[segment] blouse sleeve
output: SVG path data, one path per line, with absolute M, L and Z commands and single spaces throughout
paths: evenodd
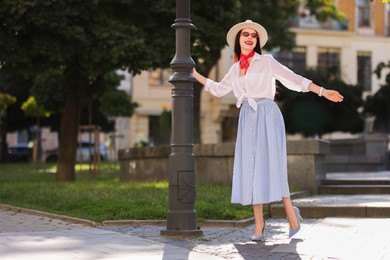
M 281 82 L 284 86 L 292 90 L 300 92 L 307 92 L 309 91 L 308 86 L 309 88 L 309 85 L 312 81 L 301 76 L 295 73 L 285 66 L 281 64 L 277 61 L 270 55 L 270 65 L 273 76 L 275 78 Z
M 216 82 L 208 78 L 207 78 L 205 86 L 205 91 L 209 92 L 215 96 L 220 97 L 225 95 L 232 91 L 233 77 L 233 69 L 231 69 L 235 66 L 232 66 L 229 71 L 225 76 L 220 82 Z

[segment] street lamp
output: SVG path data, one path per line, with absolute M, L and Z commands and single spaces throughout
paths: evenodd
M 190 0 L 176 0 L 176 17 L 175 22 L 172 26 L 176 31 L 176 53 L 171 63 L 174 72 L 169 81 L 173 84 L 172 91 L 172 130 L 171 153 L 169 157 L 169 202 L 167 216 L 167 229 L 161 231 L 161 235 L 177 236 L 199 236 L 203 234 L 202 230 L 197 229 L 195 205 L 196 190 L 195 179 L 195 157 L 193 153 L 193 86 L 195 80 L 191 73 L 195 64 L 190 55 L 190 31 L 193 26 L 189 17 L 190 13 Z

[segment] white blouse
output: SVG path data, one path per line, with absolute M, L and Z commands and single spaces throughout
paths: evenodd
M 274 99 L 276 91 L 275 79 L 279 80 L 283 85 L 292 90 L 300 92 L 309 92 L 308 87 L 311 81 L 297 74 L 278 62 L 269 54 L 262 55 L 255 53 L 245 76 L 245 81 L 240 83 L 240 72 L 239 61 L 233 64 L 221 82 L 216 82 L 210 79 L 206 79 L 205 90 L 218 97 L 226 95 L 232 90 L 237 100 L 236 106 L 239 108 L 244 101 L 247 100 L 253 109 L 257 111 L 257 107 L 255 99 L 263 98 Z

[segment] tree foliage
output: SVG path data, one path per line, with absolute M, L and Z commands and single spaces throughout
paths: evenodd
M 26 116 L 38 118 L 41 117 L 49 117 L 51 113 L 44 108 L 43 105 L 37 103 L 35 97 L 31 96 L 22 104 L 21 108 L 24 112 Z
M 373 96 L 368 96 L 365 105 L 364 110 L 367 114 L 371 116 L 375 116 L 374 125 L 374 132 L 385 133 L 390 133 L 390 73 L 389 71 L 385 78 L 385 82 L 377 92 Z M 378 78 L 382 78 L 381 77 L 383 70 L 390 69 L 390 60 L 387 64 L 383 62 L 380 63 L 375 70 L 375 73 Z
M 339 91 L 345 98 L 342 103 L 334 103 L 320 97 L 313 93 L 304 93 L 291 91 L 283 87 L 280 90 L 280 97 L 277 99 L 281 101 L 283 115 L 285 119 L 287 132 L 293 134 L 300 133 L 307 137 L 317 135 L 339 131 L 355 133 L 362 132 L 364 125 L 363 115 L 357 111 L 363 106 L 362 92 L 362 88 L 357 86 L 347 84 L 339 78 L 333 78 L 329 75 L 335 75 L 331 70 L 317 70 L 309 69 L 301 74 L 310 79 L 317 84 L 321 86 Z
M 139 1 L 105 0 L 86 1 L 78 0 L 25 1 L 17 0 L 4 0 L 0 6 L 0 64 L 2 73 L 16 74 L 32 79 L 33 84 L 31 90 L 38 102 L 44 105 L 48 109 L 55 109 L 61 115 L 60 124 L 60 144 L 57 176 L 57 180 L 71 181 L 75 179 L 74 170 L 76 145 L 78 129 L 86 101 L 92 102 L 93 93 L 99 92 L 103 93 L 101 89 L 107 87 L 104 83 L 106 75 L 114 70 L 127 67 L 131 72 L 136 73 L 146 68 L 156 66 L 156 57 L 164 59 L 166 55 L 156 55 L 156 50 L 162 50 L 163 44 L 159 47 L 153 48 L 151 35 L 157 35 L 158 25 L 163 21 L 154 20 L 153 13 L 160 12 L 139 12 Z M 152 6 L 162 4 L 151 1 L 143 1 Z M 141 20 L 152 14 L 153 19 Z
M 2 117 L 9 105 L 10 105 L 16 102 L 16 98 L 13 96 L 7 93 L 0 93 L 0 118 Z
M 4 93 L 0 92 L 0 161 L 3 161 L 6 157 L 7 146 L 5 141 L 6 139 L 6 133 L 3 121 L 3 117 L 5 116 L 7 108 L 12 104 L 16 102 L 16 98 L 8 93 Z

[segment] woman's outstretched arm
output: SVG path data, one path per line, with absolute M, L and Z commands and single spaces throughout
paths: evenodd
M 333 90 L 329 90 L 319 86 L 313 83 L 310 83 L 308 87 L 309 90 L 319 95 L 319 96 L 323 96 L 329 100 L 335 102 L 342 102 L 344 98 L 338 91 Z

